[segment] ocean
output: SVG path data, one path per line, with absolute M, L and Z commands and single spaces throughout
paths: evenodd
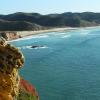
M 95 27 L 93 28 L 81 28 L 73 30 L 68 30 L 60 32 L 54 32 L 44 33 L 32 36 L 27 37 L 10 42 L 12 44 L 18 47 L 23 53 L 25 57 L 25 63 L 24 67 L 20 70 L 20 75 L 32 83 L 36 88 L 38 92 L 40 99 L 41 100 L 100 100 L 100 27 Z M 40 46 L 36 48 L 31 48 L 31 46 L 35 46 Z

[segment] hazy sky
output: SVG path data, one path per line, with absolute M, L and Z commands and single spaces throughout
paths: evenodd
M 100 12 L 100 0 L 1 0 L 0 3 L 0 14 L 7 14 L 17 12 L 37 12 L 42 14 L 55 13 L 70 12 L 82 12 L 89 11 L 96 12 Z

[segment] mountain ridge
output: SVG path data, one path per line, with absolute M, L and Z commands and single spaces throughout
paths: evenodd
M 39 30 L 46 29 L 54 27 L 83 27 L 92 26 L 96 26 L 100 24 L 100 13 L 86 12 L 81 13 L 77 13 L 67 12 L 59 14 L 55 13 L 56 14 L 50 14 L 44 15 L 37 13 L 30 13 L 20 12 L 16 12 L 16 13 L 5 15 L 0 15 L 0 31 L 18 31 L 33 30 L 33 31 L 35 30 Z

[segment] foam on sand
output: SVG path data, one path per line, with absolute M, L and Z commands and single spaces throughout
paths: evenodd
M 35 36 L 31 35 L 33 36 L 29 36 L 21 38 L 15 40 L 7 41 L 10 42 L 18 41 L 29 40 L 35 38 L 47 38 L 49 36 L 47 35 L 33 35 Z

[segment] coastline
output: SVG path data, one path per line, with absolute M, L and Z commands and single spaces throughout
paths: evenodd
M 79 28 L 67 27 L 63 27 L 65 28 L 53 28 L 44 30 L 32 31 L 17 31 L 17 34 L 21 36 L 22 38 L 28 36 L 35 35 L 43 33 L 52 32 L 58 32 L 68 30 L 74 30 Z
M 14 31 L 14 34 L 15 32 L 17 36 L 15 37 L 17 38 L 12 38 L 6 41 L 9 42 L 16 41 L 20 39 L 24 39 L 23 38 L 32 36 L 45 33 L 52 32 L 61 32 L 62 31 L 75 30 L 79 28 L 66 27 L 64 28 L 55 28 L 43 30 L 35 31 Z M 13 33 L 12 31 L 11 33 Z
M 95 28 L 99 27 L 100 29 L 100 26 L 94 26 L 90 27 L 74 27 L 76 28 L 72 27 L 68 27 L 58 28 L 53 28 L 44 30 L 32 31 L 12 31 L 14 32 L 10 31 L 9 31 L 12 35 L 13 32 L 16 33 L 16 38 L 11 38 L 8 40 L 6 41 L 9 42 L 14 41 L 27 37 L 36 35 L 50 32 L 56 32 L 67 31 L 81 29 L 86 29 Z M 6 32 L 5 31 L 5 33 L 6 33 Z

